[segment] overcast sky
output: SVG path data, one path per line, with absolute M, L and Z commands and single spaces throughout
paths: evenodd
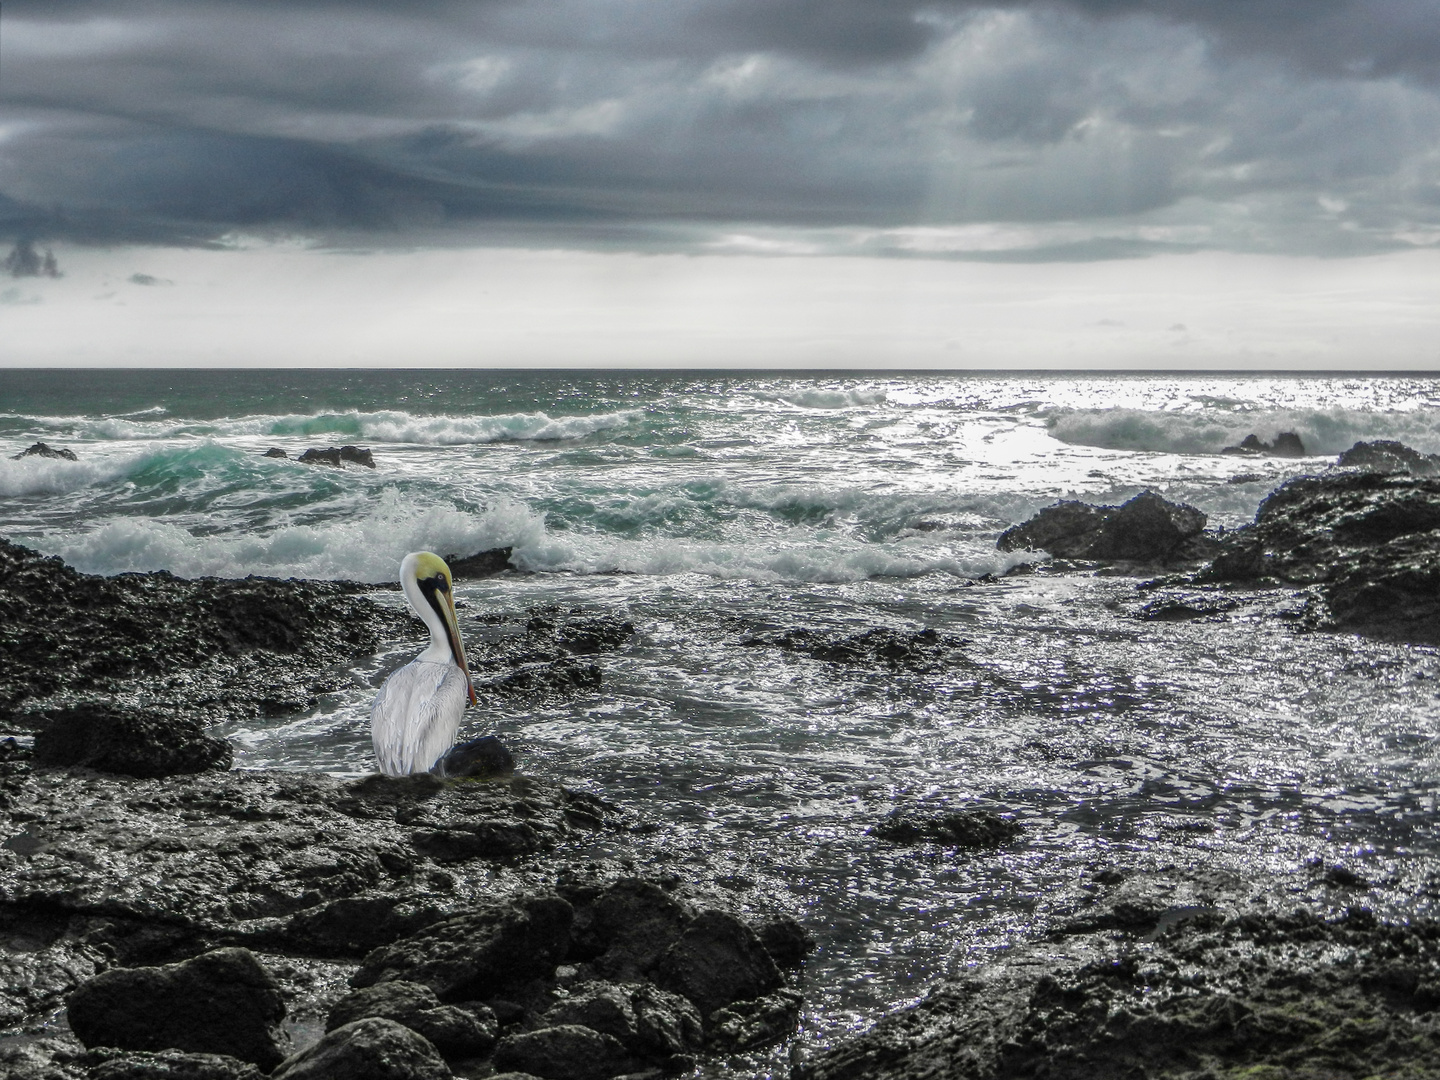
M 773 363 L 923 366 L 1440 366 L 1440 0 L 1086 0 L 978 4 L 955 0 L 374 0 L 5 0 L 0 28 L 0 238 L 11 253 L 0 287 L 0 363 L 212 362 L 415 363 Z

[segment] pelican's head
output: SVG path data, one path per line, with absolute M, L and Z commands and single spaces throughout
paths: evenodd
M 469 672 L 454 606 L 452 573 L 444 560 L 432 552 L 422 551 L 408 554 L 402 561 L 400 575 L 402 588 L 432 630 L 432 639 L 437 633 L 443 633 L 443 640 L 447 641 L 454 661 L 466 676 L 470 704 L 477 704 L 475 692 L 469 681 Z M 438 626 L 426 616 L 426 607 L 438 618 Z M 417 602 L 417 595 L 423 606 Z

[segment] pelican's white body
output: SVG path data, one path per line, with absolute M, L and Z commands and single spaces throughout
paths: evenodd
M 381 769 L 386 775 L 404 775 L 429 771 L 454 744 L 469 695 L 469 679 L 455 660 L 444 623 L 425 599 L 417 583 L 414 553 L 401 562 L 401 586 L 412 608 L 431 631 L 431 643 L 414 661 L 389 675 L 374 700 L 371 716 L 373 746 Z

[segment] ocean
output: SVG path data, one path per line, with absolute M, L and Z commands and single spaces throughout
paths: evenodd
M 542 707 L 472 709 L 464 735 L 499 734 L 527 771 L 592 791 L 659 825 L 634 843 L 683 874 L 686 858 L 798 913 L 815 934 L 802 1039 L 822 1043 L 921 993 L 928 982 L 1036 932 L 1106 868 L 1181 865 L 1304 876 L 1342 865 L 1367 885 L 1366 904 L 1416 914 L 1436 895 L 1440 660 L 1433 649 L 1296 629 L 1263 613 L 1168 623 L 1142 620 L 1135 578 L 1085 572 L 1006 573 L 1046 556 L 996 551 L 997 534 L 1058 498 L 1117 503 L 1147 488 L 1204 510 L 1212 526 L 1239 527 L 1286 478 L 1322 470 L 1357 440 L 1383 438 L 1440 453 L 1440 380 L 1427 377 L 1126 374 L 856 374 L 317 370 L 313 371 L 0 371 L 0 534 L 99 574 L 165 569 L 182 576 L 249 574 L 392 581 L 407 550 L 466 555 L 508 545 L 514 572 L 458 585 L 462 630 L 474 651 L 529 609 L 553 606 L 625 617 L 638 633 L 622 651 L 600 657 L 602 686 Z M 397 641 L 309 713 L 225 728 L 241 767 L 363 773 L 372 769 L 367 712 L 378 682 L 414 651 Z M 893 846 L 868 832 L 897 806 L 994 808 L 1024 825 L 1020 839 L 991 854 Z M 940 634 L 944 662 L 915 666 L 836 662 L 780 644 L 788 633 L 837 640 L 876 629 Z M 1310 456 L 1297 459 L 1221 455 L 1252 432 L 1265 440 L 1294 431 Z M 377 468 L 310 466 L 292 460 L 306 447 L 368 446 Z M 77 461 L 12 457 L 37 440 L 75 451 Z M 1281 614 L 1294 597 L 1276 590 L 1267 610 Z

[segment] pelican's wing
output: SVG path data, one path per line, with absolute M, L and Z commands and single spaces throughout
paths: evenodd
M 393 673 L 383 684 L 372 708 L 371 720 L 374 749 L 382 771 L 390 776 L 428 771 L 453 744 L 467 700 L 467 683 L 463 672 L 454 663 L 436 664 L 417 660 Z

